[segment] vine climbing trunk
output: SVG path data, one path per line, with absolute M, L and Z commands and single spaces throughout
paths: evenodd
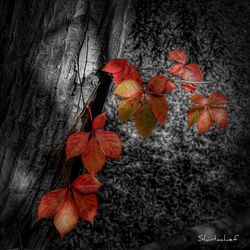
M 7 249 L 25 247 L 31 249 L 45 249 L 49 234 L 48 227 L 34 224 L 36 216 L 37 203 L 42 194 L 58 183 L 61 170 L 57 157 L 63 148 L 63 143 L 81 111 L 84 107 L 84 102 L 79 101 L 83 94 L 85 103 L 91 96 L 92 100 L 97 87 L 107 83 L 96 84 L 100 79 L 98 72 L 104 61 L 120 56 L 126 35 L 133 19 L 133 9 L 136 1 L 112 0 L 108 1 L 68 0 L 50 0 L 7 1 L 1 0 L 0 5 L 1 14 L 0 63 L 1 70 L 0 75 L 1 82 L 0 89 L 0 190 L 1 194 L 0 203 L 0 249 Z

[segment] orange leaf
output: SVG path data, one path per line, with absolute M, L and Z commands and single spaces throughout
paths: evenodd
M 185 83 L 184 82 L 181 86 L 184 90 L 190 93 L 192 93 L 196 90 L 197 84 Z
M 165 121 L 167 117 L 168 109 L 168 103 L 164 96 L 160 96 L 154 95 L 150 95 L 150 103 L 152 107 L 152 110 L 156 118 L 159 122 L 160 124 L 164 124 Z
M 105 112 L 101 114 L 96 117 L 95 118 L 92 125 L 94 131 L 95 130 L 96 130 L 104 128 L 106 119 L 106 112 Z
M 38 211 L 38 220 L 45 218 L 51 217 L 55 215 L 55 214 L 60 208 L 65 199 L 67 189 L 63 188 L 65 189 L 60 189 L 50 192 L 49 192 L 42 196 L 42 198 L 39 204 Z
M 134 80 L 125 80 L 115 88 L 114 93 L 115 94 L 121 97 L 127 98 L 142 94 L 143 90 L 142 86 L 136 81 Z
M 138 111 L 135 115 L 135 126 L 138 132 L 142 135 L 144 139 L 148 137 L 152 132 L 154 129 L 156 125 L 157 121 L 153 113 L 151 105 L 147 102 L 149 101 L 144 101 L 140 107 Z
M 212 93 L 211 95 L 209 95 L 208 99 L 209 105 L 216 105 L 225 104 L 228 100 L 228 99 L 225 95 L 220 92 L 216 92 Z
M 105 165 L 105 161 L 106 157 L 104 153 L 100 147 L 95 137 L 94 138 L 93 134 L 88 144 L 86 149 L 82 155 L 81 154 L 81 159 L 83 164 L 88 171 L 90 173 L 95 174 L 100 170 L 101 170 L 104 165 Z
M 88 132 L 76 132 L 68 136 L 66 143 L 66 158 L 67 160 L 70 158 L 75 157 L 83 153 L 86 148 L 88 141 L 90 133 Z
M 61 208 L 55 215 L 54 218 L 54 224 L 56 228 L 62 237 L 69 232 L 75 228 L 77 224 L 79 216 L 78 217 L 78 212 L 77 208 L 74 203 L 72 199 L 69 191 L 68 191 Z
M 141 97 L 141 95 L 134 97 L 121 101 L 118 105 L 118 114 L 120 122 L 125 122 L 131 118 L 135 113 L 138 109 Z
M 173 76 L 177 76 L 183 74 L 184 69 L 184 65 L 182 64 L 176 64 L 174 65 L 170 68 L 169 73 L 173 75 Z
M 183 80 L 192 81 L 198 82 L 203 80 L 203 74 L 199 66 L 200 65 L 194 64 L 188 64 L 187 66 L 186 64 L 183 70 L 182 78 Z
M 82 194 L 76 191 L 73 191 L 74 198 L 76 203 L 79 210 L 79 214 L 81 218 L 85 220 L 90 222 L 92 225 L 95 218 L 98 206 L 98 200 L 96 194 Z
M 208 108 L 205 108 L 202 113 L 198 122 L 198 130 L 200 135 L 202 135 L 208 131 L 212 126 L 212 119 L 209 111 Z
M 196 104 L 200 104 L 198 105 L 204 106 L 208 104 L 208 99 L 201 94 L 196 94 L 191 96 L 190 97 L 191 101 L 195 103 Z
M 226 129 L 228 124 L 229 119 L 228 114 L 228 112 L 225 108 L 221 107 L 216 107 L 210 106 L 210 111 L 212 118 L 212 119 L 216 124 L 218 126 L 224 129 Z
M 122 144 L 119 137 L 116 133 L 109 131 L 97 131 L 96 134 L 96 139 L 98 142 L 102 150 L 108 158 L 109 157 L 116 159 L 119 159 L 121 154 L 122 146 Z
M 187 59 L 187 55 L 186 51 L 180 50 L 173 50 L 175 51 L 170 51 L 169 54 L 168 59 L 171 60 L 178 62 L 182 64 L 185 64 Z
M 191 127 L 196 123 L 197 123 L 204 109 L 204 107 L 200 106 L 196 105 L 198 106 L 191 107 L 188 111 L 188 123 L 189 127 Z
M 96 192 L 102 185 L 97 179 L 96 177 L 90 174 L 84 174 L 82 175 L 81 175 L 73 182 L 72 187 L 79 192 L 86 194 Z

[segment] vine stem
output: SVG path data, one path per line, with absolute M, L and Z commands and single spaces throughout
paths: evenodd
M 167 74 L 169 78 L 173 78 L 169 73 L 168 69 L 166 69 L 162 67 L 146 67 L 144 68 L 140 68 L 140 70 L 148 70 L 157 71 L 161 71 Z M 213 83 L 216 82 L 212 80 L 202 81 L 195 81 L 181 80 L 177 80 L 179 79 L 173 81 L 176 83 L 189 83 L 194 84 L 198 83 L 200 84 L 209 83 Z
M 88 106 L 87 108 L 89 113 L 91 124 L 93 123 L 93 117 L 92 112 L 90 107 Z M 92 129 L 93 131 L 93 128 Z

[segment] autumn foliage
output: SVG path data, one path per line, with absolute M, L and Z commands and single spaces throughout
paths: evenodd
M 215 92 L 208 96 L 207 97 L 200 94 L 197 94 L 190 97 L 191 101 L 196 104 L 188 110 L 188 123 L 189 127 L 193 126 L 194 124 L 198 122 L 198 130 L 200 135 L 204 134 L 205 133 L 211 128 L 213 123 L 214 123 L 219 127 L 225 129 L 227 128 L 228 120 L 228 112 L 226 108 L 222 107 L 221 106 L 221 105 L 226 103 L 227 101 L 227 97 L 223 95 L 223 94 L 219 92 Z
M 66 161 L 79 156 L 84 167 L 88 173 L 80 176 L 70 185 L 67 175 L 68 187 L 49 192 L 43 195 L 39 204 L 37 216 L 38 220 L 46 218 L 53 218 L 54 225 L 62 237 L 76 227 L 79 218 L 92 223 L 97 212 L 98 204 L 96 193 L 102 185 L 97 179 L 96 175 L 104 166 L 107 159 L 120 159 L 122 148 L 122 144 L 118 135 L 111 131 L 104 130 L 106 118 L 106 113 L 102 113 L 92 120 L 91 108 L 87 107 L 90 116 L 92 127 L 91 131 L 77 131 L 69 135 L 66 140 Z M 118 116 L 121 123 L 134 119 L 135 127 L 140 135 L 145 139 L 152 133 L 158 123 L 162 126 L 166 121 L 168 116 L 169 104 L 166 95 L 172 93 L 177 87 L 177 82 L 181 82 L 181 86 L 188 94 L 195 92 L 199 84 L 205 80 L 200 65 L 188 62 L 187 52 L 180 50 L 175 50 L 168 53 L 168 59 L 175 63 L 168 69 L 162 68 L 155 68 L 162 73 L 155 75 L 146 83 L 143 81 L 138 69 L 126 59 L 112 59 L 104 66 L 103 71 L 111 74 L 114 82 L 114 94 L 121 99 L 118 105 Z M 197 123 L 198 131 L 200 135 L 204 135 L 211 128 L 214 122 L 218 127 L 226 130 L 228 125 L 229 117 L 227 109 L 221 105 L 227 104 L 227 97 L 220 92 L 214 92 L 207 96 L 197 93 L 190 96 L 190 100 L 195 104 L 188 110 L 187 119 L 188 126 L 191 127 Z
M 180 50 L 170 51 L 167 58 L 175 63 L 168 69 L 158 69 L 161 71 L 166 73 L 166 75 L 163 74 L 154 76 L 150 79 L 148 83 L 144 84 L 138 70 L 127 59 L 113 59 L 108 62 L 103 69 L 103 71 L 112 74 L 115 86 L 114 90 L 114 94 L 121 98 L 121 100 L 118 105 L 118 114 L 119 120 L 123 123 L 128 121 L 129 119 L 134 118 L 135 123 L 135 127 L 140 135 L 144 138 L 147 138 L 152 132 L 156 126 L 157 122 L 162 125 L 164 124 L 167 119 L 169 106 L 166 94 L 170 94 L 176 87 L 175 81 L 176 77 L 180 77 L 182 81 L 181 87 L 189 93 L 195 92 L 199 82 L 204 81 L 204 76 L 200 67 L 198 64 L 188 63 L 187 52 Z M 203 106 L 193 107 L 188 113 L 188 123 L 190 127 L 193 125 L 191 121 L 198 122 L 198 128 L 199 134 L 203 134 L 211 128 L 213 122 L 222 128 L 226 129 L 228 122 L 228 114 L 226 109 L 221 107 L 217 107 L 218 104 L 210 102 Z M 218 120 L 222 115 L 223 112 L 223 122 Z M 216 93 L 210 95 L 215 96 L 220 94 Z M 199 113 L 199 111 L 204 110 L 203 114 Z
M 119 159 L 121 154 L 122 145 L 119 136 L 115 133 L 110 131 L 106 131 L 102 130 L 104 128 L 106 119 L 106 113 L 102 113 L 95 118 L 92 124 L 92 132 L 76 132 L 72 134 L 67 138 L 66 145 L 66 160 L 80 155 L 83 165 L 87 169 L 89 173 L 95 174 L 102 169 L 105 164 L 106 158 L 110 158 Z
M 56 228 L 62 237 L 67 233 L 76 227 L 79 217 L 93 224 L 94 217 L 95 217 L 98 205 L 97 197 L 95 193 L 102 185 L 93 175 L 89 174 L 85 174 L 80 176 L 74 181 L 70 187 L 59 189 L 48 193 L 43 196 L 40 202 L 38 209 L 38 219 L 42 219 L 46 218 L 53 217 L 53 221 Z

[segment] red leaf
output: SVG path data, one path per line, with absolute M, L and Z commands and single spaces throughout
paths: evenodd
M 117 58 L 119 59 L 112 59 L 109 61 L 108 62 L 102 70 L 103 71 L 107 72 L 108 73 L 115 74 L 119 73 L 125 69 L 129 63 L 127 59 L 121 59 Z
M 56 228 L 62 237 L 69 232 L 75 228 L 77 224 L 78 220 L 78 210 L 74 203 L 74 202 L 71 197 L 70 192 L 68 191 L 65 198 L 60 210 L 55 214 L 54 219 L 54 224 Z
M 212 121 L 210 113 L 208 109 L 209 108 L 205 108 L 202 113 L 198 122 L 198 130 L 200 135 L 202 135 L 208 131 L 212 126 Z
M 218 126 L 224 129 L 226 129 L 228 124 L 229 119 L 228 114 L 228 112 L 225 108 L 221 107 L 216 107 L 210 106 L 210 111 L 212 118 L 212 119 L 216 124 Z
M 95 130 L 96 130 L 104 128 L 106 119 L 106 112 L 103 113 L 97 116 L 94 120 L 92 126 L 94 131 Z
M 223 95 L 223 94 L 219 92 L 215 92 L 206 97 L 200 94 L 197 94 L 190 97 L 190 98 L 193 102 L 197 104 L 189 109 L 188 114 L 188 123 L 190 127 L 198 121 L 198 130 L 201 135 L 207 132 L 211 127 L 213 122 L 218 126 L 225 129 L 227 128 L 229 118 L 228 117 L 228 112 L 225 108 L 215 105 L 223 104 L 227 101 L 227 97 Z
M 142 83 L 142 79 L 139 72 L 136 67 L 129 63 L 128 60 L 124 59 L 112 59 L 107 63 L 103 69 L 103 71 L 110 73 L 114 76 L 113 77 L 115 85 L 119 85 L 122 81 L 127 80 L 134 80 L 141 84 Z
M 67 189 L 63 188 L 65 189 L 60 189 L 50 192 L 49 192 L 42 196 L 42 198 L 39 204 L 38 211 L 38 220 L 45 218 L 51 217 L 55 215 L 55 213 L 59 210 L 63 203 L 65 199 L 66 195 Z
M 182 64 L 176 64 L 174 65 L 170 68 L 169 73 L 173 75 L 174 76 L 182 75 L 184 70 L 184 65 Z
M 95 218 L 98 206 L 98 200 L 96 194 L 82 194 L 75 191 L 73 191 L 74 198 L 76 203 L 79 210 L 79 214 L 81 218 L 85 220 L 90 222 L 92 225 Z
M 198 105 L 204 106 L 208 104 L 208 99 L 201 94 L 197 94 L 193 95 L 190 97 L 191 101 L 195 103 L 196 104 L 200 104 Z
M 84 152 L 81 156 L 82 162 L 85 167 L 88 171 L 90 173 L 95 174 L 102 169 L 102 168 L 105 164 L 105 161 L 106 157 L 103 151 L 100 147 L 94 135 L 93 134 Z
M 169 93 L 176 88 L 176 85 L 172 82 L 166 77 L 164 76 L 158 75 L 153 77 L 152 77 L 149 82 L 147 86 L 147 89 L 151 92 L 158 94 Z
M 191 93 L 195 92 L 197 85 L 198 84 L 184 83 L 180 86 L 184 89 L 184 90 L 190 93 Z
M 220 92 L 216 92 L 212 93 L 208 98 L 208 101 L 210 105 L 216 105 L 225 104 L 228 100 L 228 99 L 225 95 Z
M 122 144 L 119 137 L 116 133 L 109 131 L 97 131 L 96 134 L 96 139 L 106 156 L 111 158 L 118 159 L 120 158 L 122 148 Z
M 130 65 L 129 63 L 127 72 L 124 76 L 124 79 L 122 80 L 134 80 L 141 84 L 142 84 L 142 79 L 140 74 L 137 68 L 131 64 Z
M 169 93 L 173 91 L 175 88 L 176 90 L 176 86 L 172 81 L 168 80 L 167 84 L 166 82 L 164 93 Z
M 165 121 L 167 117 L 168 109 L 168 103 L 164 96 L 160 96 L 154 95 L 150 95 L 150 103 L 152 107 L 152 110 L 156 118 L 160 124 L 164 124 Z
M 169 54 L 168 59 L 171 60 L 178 62 L 182 64 L 185 64 L 187 59 L 187 55 L 186 51 L 180 50 L 173 50 L 175 51 L 170 51 Z
M 169 79 L 167 77 L 158 75 L 159 76 L 156 76 L 152 77 L 147 85 L 147 89 L 152 92 L 160 94 L 164 92 L 166 83 L 167 83 Z
M 85 150 L 86 149 L 90 133 L 88 132 L 76 132 L 68 136 L 66 143 L 66 158 L 67 160 L 70 158 L 75 157 L 83 153 Z
M 182 79 L 184 80 L 197 82 L 202 81 L 204 77 L 203 78 L 203 74 L 199 66 L 200 65 L 194 64 L 188 64 L 187 66 L 186 64 L 183 70 L 183 72 Z
M 73 182 L 72 187 L 79 192 L 86 194 L 91 193 L 98 191 L 98 190 L 102 185 L 97 179 L 97 178 L 90 174 L 84 174 L 80 176 Z

